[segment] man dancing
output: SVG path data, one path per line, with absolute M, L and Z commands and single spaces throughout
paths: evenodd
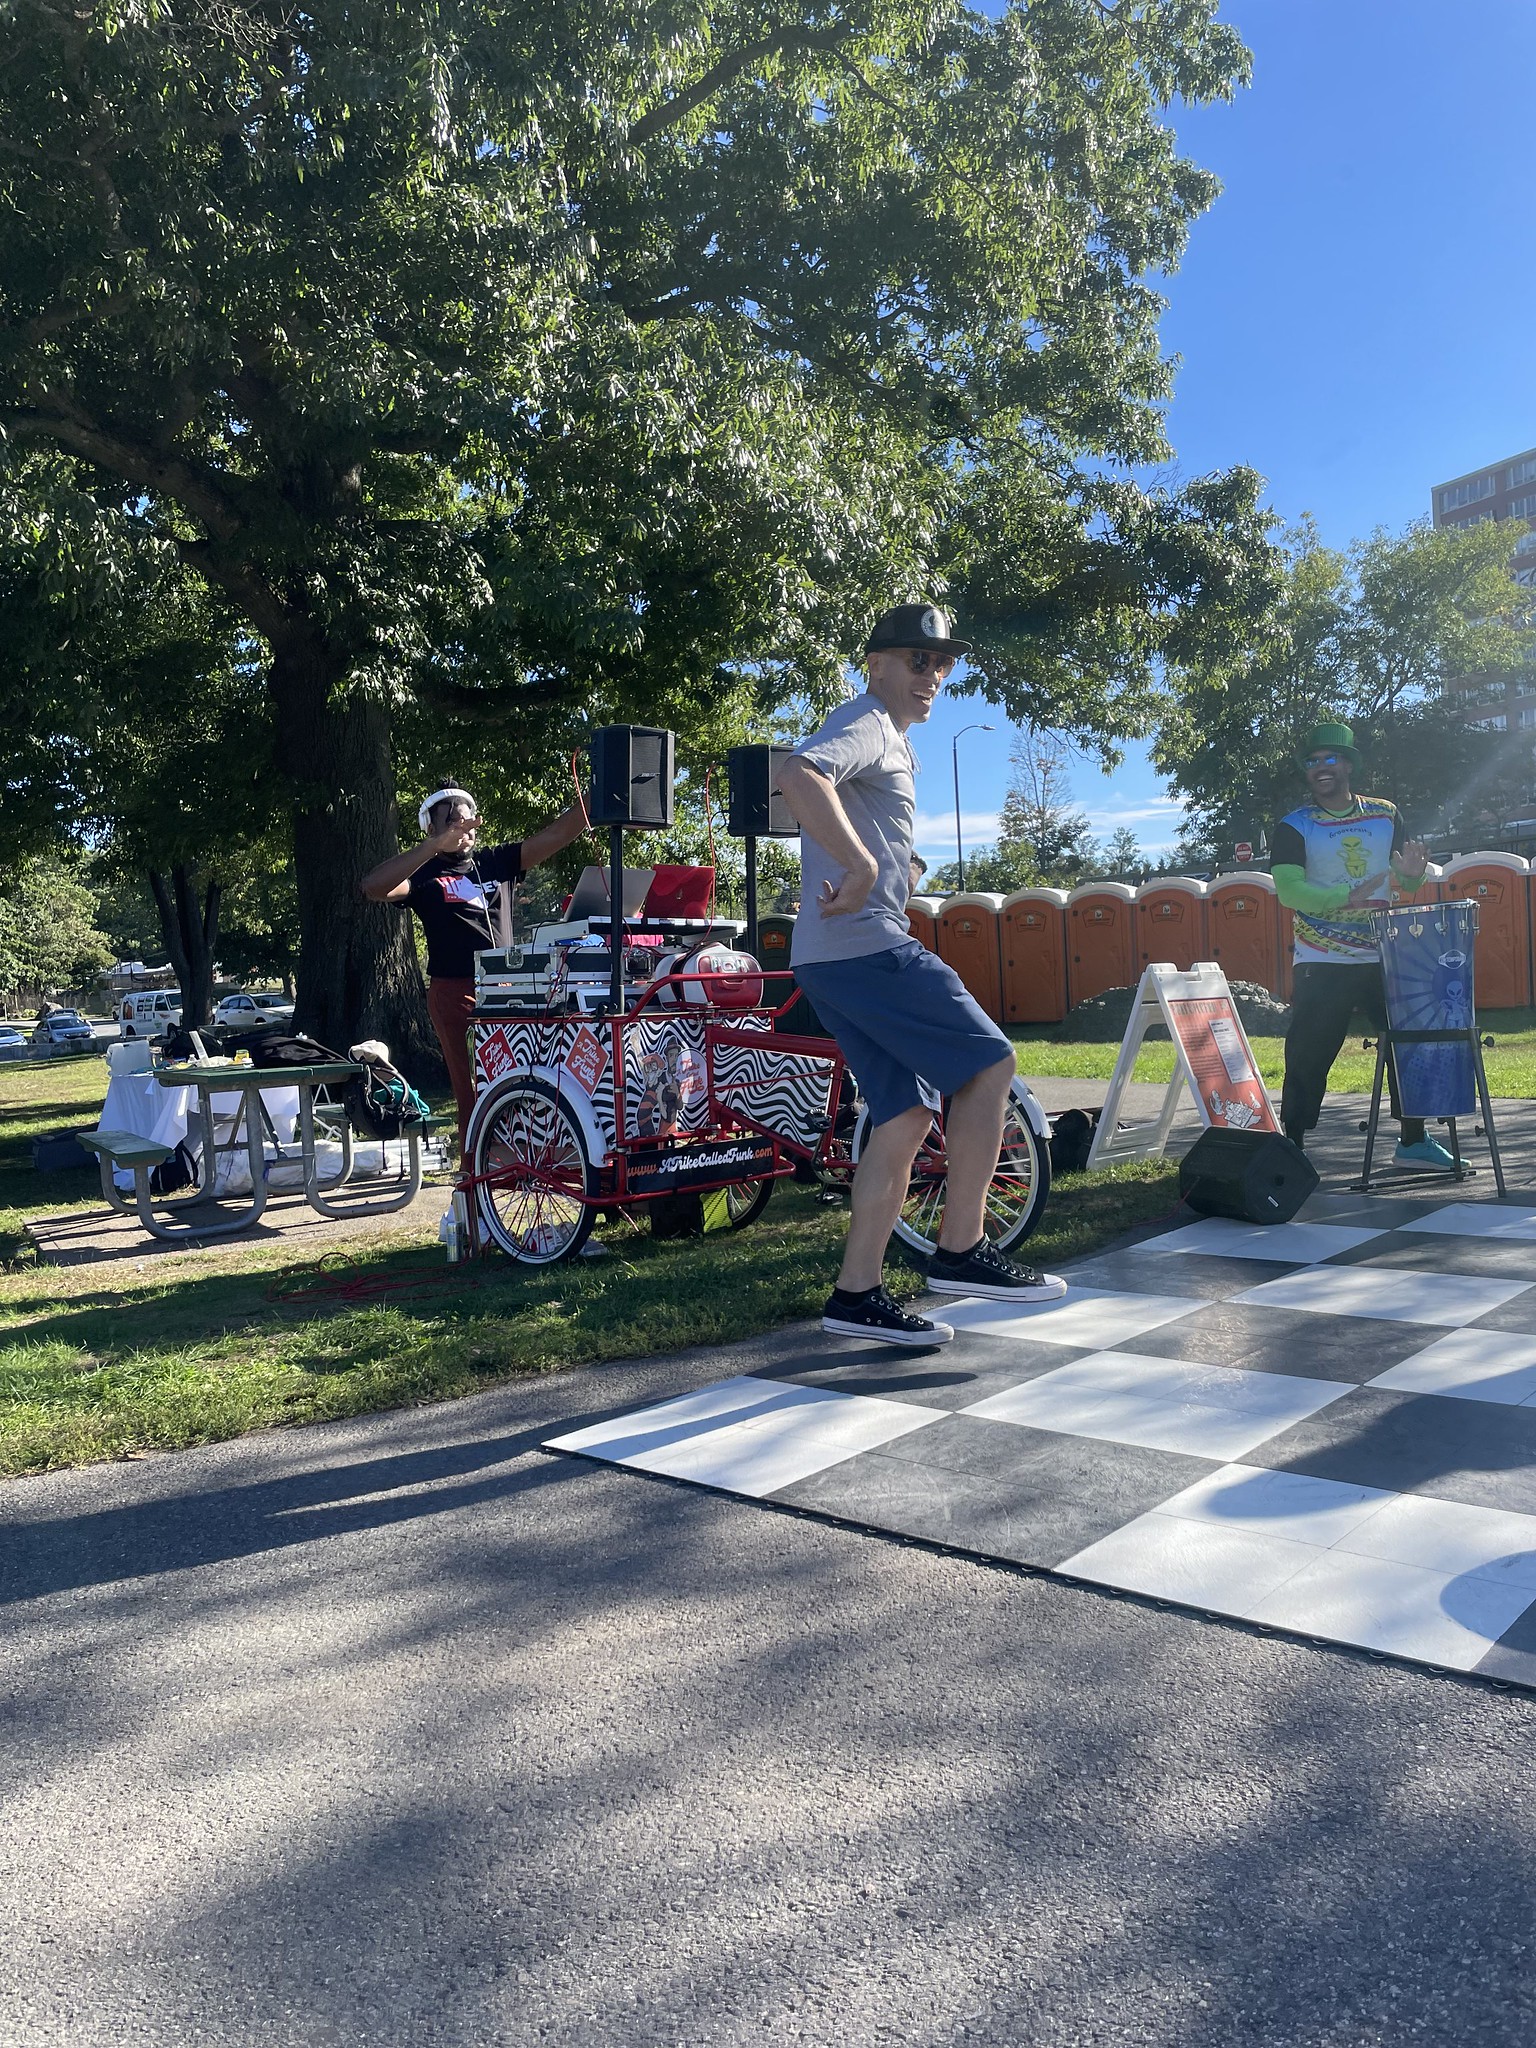
M 904 1345 L 933 1345 L 951 1340 L 951 1326 L 902 1311 L 882 1286 L 883 1259 L 909 1186 L 912 1166 L 942 1099 L 946 1098 L 946 1205 L 929 1283 L 936 1293 L 1030 1302 L 1065 1294 L 1065 1282 L 1010 1261 L 985 1239 L 985 1195 L 997 1165 L 1015 1059 L 1012 1044 L 976 1003 L 954 972 L 909 935 L 907 920 L 917 764 L 906 732 L 927 719 L 947 673 L 970 643 L 952 638 L 948 620 L 936 607 L 907 603 L 883 613 L 866 644 L 867 692 L 836 709 L 781 769 L 779 788 L 802 830 L 802 910 L 795 925 L 791 962 L 796 978 L 858 1078 L 873 1125 L 853 1182 L 850 1227 L 839 1279 L 822 1317 L 825 1331 Z
M 1382 799 L 1355 795 L 1350 784 L 1361 763 L 1349 725 L 1329 721 L 1313 729 L 1297 759 L 1308 783 L 1309 801 L 1281 819 L 1274 836 L 1272 872 L 1279 900 L 1294 913 L 1294 977 L 1291 1021 L 1287 1031 L 1281 1119 L 1286 1136 L 1300 1147 L 1317 1122 L 1329 1074 L 1357 1009 L 1378 1030 L 1386 1025 L 1385 997 L 1372 910 L 1388 905 L 1393 874 L 1404 894 L 1414 894 L 1426 873 L 1427 851 L 1420 841 L 1406 841 L 1397 807 Z M 1455 1166 L 1449 1151 L 1427 1136 L 1423 1120 L 1400 1117 L 1394 1064 L 1387 1062 L 1392 1110 L 1402 1126 L 1394 1163 L 1412 1171 L 1452 1171 Z

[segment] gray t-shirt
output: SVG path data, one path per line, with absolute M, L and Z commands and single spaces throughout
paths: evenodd
M 888 949 L 910 938 L 906 909 L 915 812 L 915 754 L 878 699 L 867 693 L 835 709 L 817 732 L 794 750 L 834 784 L 854 832 L 877 862 L 877 878 L 863 908 L 854 914 L 823 917 L 817 906 L 823 881 L 841 882 L 844 871 L 806 830 L 801 834 L 802 905 L 793 934 L 791 964 L 860 957 Z

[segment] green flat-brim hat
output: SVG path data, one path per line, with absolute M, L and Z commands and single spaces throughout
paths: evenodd
M 1360 767 L 1361 755 L 1355 746 L 1352 728 L 1341 722 L 1325 722 L 1313 728 L 1297 754 L 1298 765 L 1305 774 L 1307 759 L 1312 753 L 1322 750 L 1333 751 L 1343 756 L 1353 769 Z

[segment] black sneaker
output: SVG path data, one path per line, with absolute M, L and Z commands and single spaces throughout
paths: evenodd
M 882 1286 L 860 1297 L 850 1299 L 835 1292 L 826 1304 L 821 1325 L 826 1333 L 909 1346 L 934 1346 L 949 1343 L 955 1335 L 951 1326 L 908 1313 L 898 1306 Z
M 1038 1302 L 1056 1299 L 1068 1292 L 1065 1280 L 1013 1262 L 985 1239 L 966 1254 L 954 1254 L 939 1247 L 930 1263 L 929 1288 L 936 1293 L 1009 1301 Z

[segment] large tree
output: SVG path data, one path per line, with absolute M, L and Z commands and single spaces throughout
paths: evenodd
M 14 450 L 52 446 L 76 459 L 110 544 L 112 523 L 150 530 L 235 610 L 261 646 L 278 804 L 292 819 L 301 932 L 300 1019 L 329 1039 L 419 1013 L 419 981 L 404 921 L 357 898 L 357 877 L 396 846 L 391 726 L 400 718 L 493 736 L 502 758 L 546 762 L 588 715 L 688 724 L 727 693 L 765 717 L 789 692 L 826 690 L 878 604 L 950 582 L 986 638 L 973 678 L 1024 715 L 1110 744 L 1149 720 L 1154 657 L 1192 648 L 1263 579 L 1262 525 L 1245 472 L 1165 495 L 1125 481 L 1129 466 L 1163 457 L 1155 273 L 1172 266 L 1215 181 L 1180 158 L 1160 108 L 1229 93 L 1247 59 L 1209 0 L 1018 0 L 996 19 L 951 0 L 544 0 L 443 0 L 418 8 L 351 0 L 15 0 L 0 28 L 0 420 Z
M 1499 678 L 1517 671 L 1533 652 L 1530 595 L 1509 579 L 1510 530 L 1491 521 L 1456 530 L 1413 525 L 1399 536 L 1379 532 L 1346 552 L 1327 548 L 1305 521 L 1285 539 L 1282 593 L 1250 642 L 1171 668 L 1172 693 L 1153 748 L 1154 761 L 1189 805 L 1181 851 L 1192 860 L 1230 854 L 1233 840 L 1250 837 L 1301 798 L 1304 789 L 1295 754 L 1309 727 L 1323 718 L 1345 718 L 1369 757 L 1364 785 L 1399 802 L 1415 830 L 1487 819 L 1516 780 L 1532 781 L 1529 735 L 1515 760 L 1504 737 L 1474 728 L 1454 684 L 1473 676 Z

